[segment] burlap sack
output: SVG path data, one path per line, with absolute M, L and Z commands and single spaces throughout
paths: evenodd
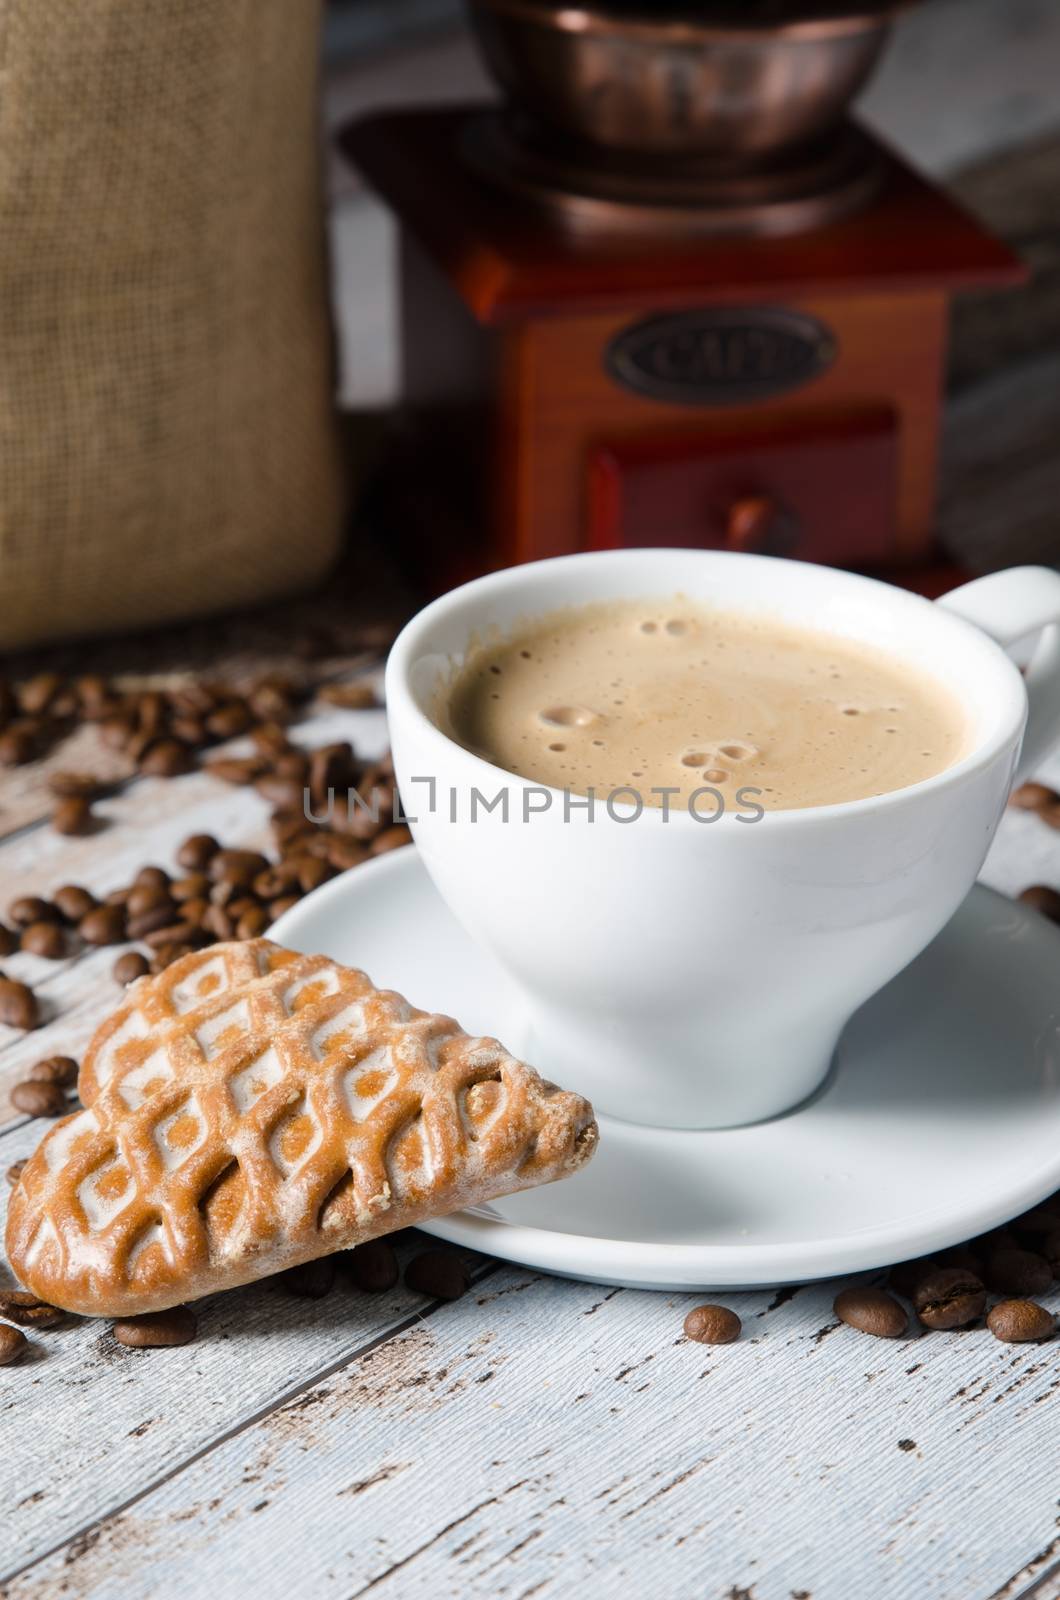
M 308 585 L 337 553 L 342 493 L 334 413 L 316 102 L 319 12 L 318 0 L 0 0 L 0 649 L 61 636 L 118 630 L 248 603 Z

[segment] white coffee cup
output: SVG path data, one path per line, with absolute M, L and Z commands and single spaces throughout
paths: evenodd
M 393 647 L 387 670 L 387 700 L 398 783 L 425 866 L 454 915 L 503 965 L 525 1001 L 529 1037 L 515 1042 L 545 1074 L 588 1095 L 600 1110 L 633 1121 L 673 1127 L 719 1127 L 747 1123 L 787 1110 L 815 1090 L 827 1075 L 840 1033 L 853 1012 L 920 952 L 951 917 L 975 880 L 1006 804 L 1023 742 L 1025 766 L 1037 762 L 1060 735 L 1060 575 L 1045 568 L 1019 568 L 980 578 L 935 603 L 874 580 L 810 564 L 728 553 L 651 549 L 577 555 L 507 569 L 472 582 L 434 601 L 407 625 Z M 731 808 L 709 824 L 682 810 L 597 805 L 593 817 L 562 793 L 511 774 L 471 753 L 442 730 L 438 695 L 475 636 L 519 625 L 564 606 L 618 598 L 666 599 L 676 594 L 722 610 L 763 614 L 876 646 L 936 678 L 960 699 L 970 726 L 967 755 L 938 775 L 881 796 L 802 810 L 769 812 L 752 826 Z M 1024 678 L 1004 651 L 1045 629 Z M 474 801 L 473 790 L 488 800 L 507 793 L 507 817 Z

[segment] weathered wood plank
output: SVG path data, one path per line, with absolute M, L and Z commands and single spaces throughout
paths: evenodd
M 218 1596 L 510 1596 L 631 1593 L 651 1597 L 752 1595 L 754 1600 L 841 1600 L 886 1592 L 894 1600 L 987 1600 L 1055 1538 L 1054 1398 L 1060 1382 L 1057 1347 L 1012 1349 L 979 1332 L 876 1343 L 832 1323 L 833 1283 L 785 1296 L 727 1295 L 746 1323 L 742 1343 L 713 1351 L 682 1341 L 679 1323 L 691 1299 L 597 1289 L 505 1268 L 469 1298 L 348 1364 L 232 1437 L 10 1584 L 6 1600 L 118 1593 L 133 1599 L 162 1593 L 175 1569 L 186 1587 Z

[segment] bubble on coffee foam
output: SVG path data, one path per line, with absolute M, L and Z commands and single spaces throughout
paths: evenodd
M 539 720 L 547 727 L 554 728 L 587 727 L 597 720 L 597 714 L 585 706 L 569 705 L 557 705 L 538 712 Z

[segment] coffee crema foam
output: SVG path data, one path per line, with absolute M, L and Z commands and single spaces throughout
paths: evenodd
M 711 785 L 737 810 L 737 791 L 761 790 L 746 803 L 770 810 L 798 809 L 864 798 L 900 789 L 946 769 L 964 754 L 967 742 L 965 715 L 947 689 L 879 649 L 766 617 L 709 610 L 677 597 L 668 601 L 607 602 L 550 614 L 502 640 L 475 645 L 448 693 L 450 731 L 466 748 L 515 775 L 582 795 L 633 788 L 648 806 L 665 803 L 651 788 L 671 789 L 670 806 L 685 805 L 696 790 Z

